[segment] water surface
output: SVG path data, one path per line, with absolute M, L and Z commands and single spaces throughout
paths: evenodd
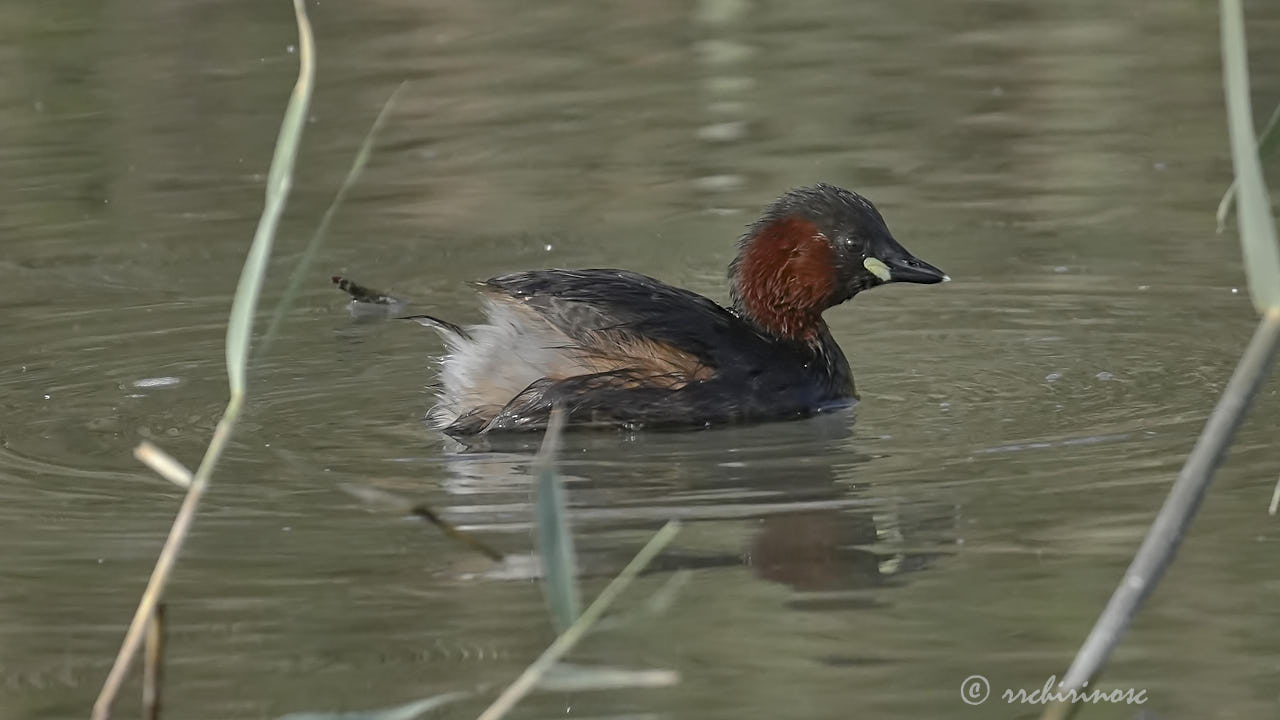
M 420 524 L 369 511 L 339 486 L 370 483 L 433 505 L 508 553 L 530 552 L 528 452 L 453 453 L 423 422 L 436 339 L 415 325 L 353 322 L 327 276 L 347 273 L 463 323 L 478 318 L 468 280 L 529 267 L 625 266 L 724 300 L 724 269 L 743 224 L 786 187 L 822 180 L 857 189 L 876 201 L 900 241 L 956 279 L 948 286 L 883 288 L 827 314 L 864 394 L 857 411 L 788 424 L 702 432 L 568 437 L 564 460 L 587 596 L 594 595 L 667 518 L 686 519 L 685 530 L 619 604 L 636 612 L 685 569 L 669 608 L 597 632 L 572 655 L 575 663 L 678 670 L 683 682 L 669 689 L 537 693 L 521 707 L 520 718 L 1034 717 L 1034 708 L 963 705 L 960 681 L 980 673 L 996 688 L 1035 688 L 1062 671 L 1116 582 L 1229 374 L 1253 324 L 1234 234 L 1214 235 L 1213 209 L 1229 175 L 1214 3 L 747 3 L 412 3 L 312 4 L 321 63 L 313 113 L 266 300 L 273 301 L 381 104 L 401 80 L 411 80 L 279 340 L 253 371 L 249 408 L 199 518 L 170 592 L 169 716 L 271 718 L 292 711 L 361 709 L 510 681 L 554 636 L 541 595 L 527 573 L 505 572 Z M 230 295 L 261 204 L 266 165 L 297 60 L 287 2 L 84 3 L 55 0 L 0 7 L 0 238 L 0 545 L 0 715 L 17 718 L 83 718 L 105 675 L 180 497 L 130 456 L 145 437 L 194 466 L 225 401 L 222 339 Z M 1110 665 L 1107 686 L 1145 688 L 1160 718 L 1267 717 L 1277 704 L 1277 523 L 1264 510 L 1280 464 L 1280 413 L 1273 382 L 1260 399 L 1174 567 Z M 1248 4 L 1258 114 L 1280 98 L 1280 11 Z M 1098 707 L 1088 717 L 1133 718 L 1135 709 Z M 137 685 L 128 686 L 118 715 L 136 713 Z M 474 717 L 481 699 L 442 714 Z

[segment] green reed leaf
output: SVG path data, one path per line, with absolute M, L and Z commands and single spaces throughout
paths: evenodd
M 575 622 L 557 637 L 555 641 L 506 688 L 476 720 L 498 720 L 506 716 L 583 637 L 600 619 L 606 611 L 623 591 L 671 541 L 681 528 L 679 521 L 671 520 L 663 526 L 581 614 Z
M 1280 308 L 1280 253 L 1267 189 L 1259 160 L 1257 139 L 1254 132 L 1249 91 L 1249 75 L 1243 13 L 1241 0 L 1221 0 L 1221 36 L 1229 131 L 1238 192 L 1237 208 L 1238 224 L 1251 297 L 1258 311 Z
M 576 576 L 576 554 L 568 519 L 566 495 L 561 477 L 556 469 L 555 462 L 564 423 L 563 411 L 556 409 L 552 414 L 539 452 L 534 462 L 535 482 L 535 527 L 538 551 L 542 568 L 543 587 L 558 632 L 564 632 L 580 615 L 581 601 Z

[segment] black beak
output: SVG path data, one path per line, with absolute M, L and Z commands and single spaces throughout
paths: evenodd
M 923 284 L 931 284 L 950 281 L 949 276 L 938 268 L 916 258 L 907 253 L 900 257 L 883 260 L 889 271 L 890 282 L 907 282 Z

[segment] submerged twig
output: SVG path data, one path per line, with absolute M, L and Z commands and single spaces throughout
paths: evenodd
M 342 489 L 355 497 L 372 505 L 379 506 L 391 512 L 404 515 L 413 515 L 424 519 L 437 527 L 446 535 L 465 544 L 496 562 L 503 562 L 505 555 L 472 534 L 458 528 L 443 518 L 433 509 L 424 503 L 415 503 L 381 489 L 363 485 L 343 484 Z
M 1280 309 L 1265 314 L 1143 542 L 1120 583 L 1080 649 L 1061 683 L 1062 693 L 1079 689 L 1101 669 L 1139 608 L 1157 584 L 1170 563 L 1259 386 L 1265 378 L 1274 358 L 1280 338 Z M 1065 717 L 1064 710 L 1049 708 L 1044 717 Z
M 461 530 L 442 518 L 426 504 L 418 504 L 409 509 L 411 514 L 422 518 L 433 524 L 448 536 L 467 545 L 495 562 L 503 562 L 504 555 L 486 543 L 480 540 L 473 535 Z
M 143 720 L 159 720 L 161 705 L 161 689 L 163 677 L 163 665 L 165 641 L 165 603 L 158 603 L 154 609 L 147 630 L 144 664 L 143 687 Z
M 570 651 L 599 619 L 616 598 L 674 537 L 680 529 L 679 521 L 672 520 L 662 527 L 636 555 L 633 559 L 602 591 L 569 628 L 559 635 L 553 643 L 479 716 L 477 720 L 497 720 L 510 711 L 538 682 L 545 673 L 562 657 Z
M 254 315 L 275 233 L 291 186 L 294 166 L 314 82 L 314 43 L 303 0 L 293 0 L 299 39 L 299 74 L 288 103 L 268 174 L 265 205 L 238 283 L 229 318 L 226 339 L 226 360 L 230 397 L 173 523 L 121 646 L 92 710 L 92 720 L 105 720 L 124 680 L 131 662 L 141 645 L 147 624 L 163 593 L 194 519 L 195 514 L 210 478 L 229 440 L 244 403 L 246 366 Z

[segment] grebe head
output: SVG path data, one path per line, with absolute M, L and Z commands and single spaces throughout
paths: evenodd
M 882 217 L 870 201 L 855 193 L 826 183 L 795 189 L 778 198 L 741 238 L 738 254 L 728 268 L 734 310 L 763 330 L 784 339 L 814 341 L 822 328 L 822 311 L 850 299 L 859 292 L 890 282 L 939 283 L 950 279 L 943 271 L 914 257 L 893 238 Z

